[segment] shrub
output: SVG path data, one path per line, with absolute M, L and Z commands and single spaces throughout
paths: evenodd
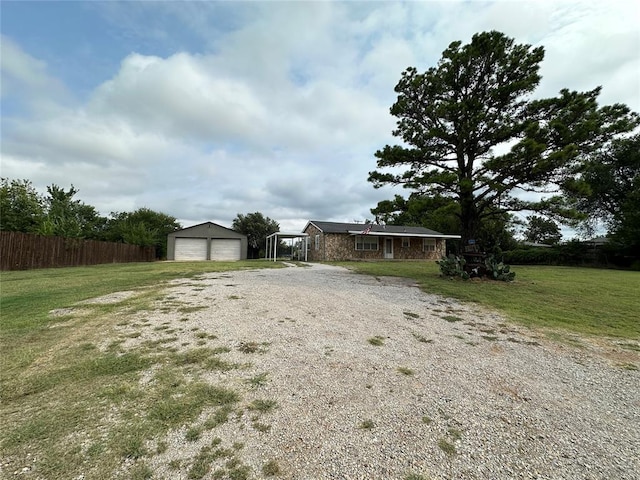
M 447 256 L 436 262 L 440 267 L 441 275 L 449 277 L 459 277 L 465 279 L 465 280 L 469 278 L 469 275 L 464 269 L 466 262 L 463 257 L 450 254 Z
M 498 262 L 494 255 L 490 255 L 485 261 L 486 271 L 487 276 L 495 280 L 504 281 L 512 281 L 515 277 L 515 272 L 510 272 L 510 266 L 505 264 L 502 261 Z

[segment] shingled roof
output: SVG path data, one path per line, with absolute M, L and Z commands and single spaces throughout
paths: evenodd
M 407 226 L 385 225 L 354 223 L 347 223 L 320 221 L 311 220 L 307 225 L 312 224 L 325 233 L 332 233 L 355 234 L 364 230 L 371 226 L 370 234 L 376 235 L 411 236 L 431 237 L 452 238 L 461 238 L 457 235 L 446 235 L 433 230 L 421 227 Z

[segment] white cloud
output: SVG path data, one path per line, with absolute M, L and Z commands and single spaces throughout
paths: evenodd
M 602 83 L 605 102 L 622 101 L 638 109 L 638 34 L 631 3 L 595 4 L 580 2 L 306 2 L 231 4 L 216 3 L 137 3 L 120 36 L 136 37 L 132 45 L 155 41 L 168 45 L 172 39 L 154 13 L 160 11 L 203 41 L 198 52 L 182 49 L 166 56 L 136 50 L 119 60 L 120 66 L 79 104 L 59 101 L 67 89 L 49 74 L 46 64 L 23 51 L 15 40 L 2 38 L 2 100 L 28 101 L 33 113 L 4 115 L 2 138 L 2 176 L 31 179 L 41 188 L 51 183 L 80 188 L 79 198 L 104 212 L 127 211 L 144 206 L 176 216 L 187 225 L 213 219 L 228 226 L 237 213 L 261 211 L 288 229 L 302 229 L 307 219 L 348 221 L 370 217 L 369 209 L 396 191 L 390 188 L 375 191 L 365 178 L 375 167 L 374 151 L 396 141 L 391 135 L 396 120 L 387 113 L 395 98 L 394 88 L 404 68 L 412 64 L 422 71 L 436 63 L 442 51 L 454 40 L 466 42 L 479 30 L 500 29 L 522 41 L 546 46 L 541 93 L 552 96 L 561 88 L 586 89 Z M 126 15 L 120 3 L 99 6 L 113 18 L 115 29 Z
M 16 42 L 4 35 L 0 35 L 0 62 L 2 79 L 0 83 L 3 102 L 14 101 L 16 108 L 19 104 L 23 104 L 28 108 L 36 109 L 40 111 L 51 110 L 57 110 L 59 105 L 64 101 L 68 100 L 69 94 L 61 82 L 49 74 L 46 63 L 33 57 L 24 51 Z

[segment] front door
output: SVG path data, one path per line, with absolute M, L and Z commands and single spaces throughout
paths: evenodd
M 393 238 L 385 238 L 384 247 L 384 258 L 387 259 L 393 259 Z

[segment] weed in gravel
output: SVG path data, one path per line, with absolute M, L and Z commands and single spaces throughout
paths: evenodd
M 264 373 L 259 374 L 247 379 L 246 382 L 247 383 L 253 388 L 257 388 L 266 384 L 267 383 L 267 379 L 268 373 L 266 372 L 262 372 Z
M 248 354 L 257 353 L 266 353 L 269 342 L 263 342 L 261 343 L 253 341 L 247 342 L 240 342 L 237 348 L 240 352 Z
M 270 426 L 272 425 L 265 424 L 255 421 L 253 422 L 252 423 L 252 427 L 256 430 L 262 433 L 266 433 L 270 431 L 272 427 Z
M 281 470 L 277 461 L 272 459 L 268 461 L 263 465 L 262 469 L 262 473 L 266 476 L 276 476 L 280 474 Z
M 129 478 L 132 480 L 146 480 L 152 478 L 153 474 L 152 470 L 146 465 L 146 464 L 142 463 L 135 466 L 131 469 L 130 476 Z
M 204 429 L 212 429 L 218 426 L 227 422 L 229 418 L 229 415 L 233 412 L 233 408 L 228 405 L 218 408 L 214 414 L 206 419 L 203 425 Z
M 230 300 L 238 300 L 243 298 L 237 295 L 229 295 L 227 298 Z
M 448 431 L 448 433 L 451 437 L 453 441 L 457 441 L 461 439 L 462 437 L 462 432 L 459 430 L 455 428 L 449 428 Z
M 202 478 L 209 472 L 214 461 L 226 458 L 234 459 L 234 453 L 231 449 L 218 448 L 212 449 L 221 443 L 220 438 L 215 438 L 212 442 L 212 446 L 204 446 L 197 455 L 187 475 L 187 478 L 193 480 L 197 480 Z
M 190 313 L 206 309 L 209 308 L 206 306 L 190 306 L 186 307 L 180 307 L 177 312 L 184 313 Z
M 139 429 L 134 428 L 128 429 L 125 428 L 114 434 L 118 437 L 117 452 L 120 457 L 125 458 L 137 459 L 142 457 L 148 453 L 145 447 L 145 434 Z
M 249 404 L 247 408 L 251 411 L 256 411 L 262 413 L 266 413 L 274 409 L 277 405 L 277 401 L 273 400 L 256 399 Z
M 403 314 L 407 317 L 416 319 L 421 317 L 419 316 L 421 315 L 408 311 L 404 311 Z
M 429 339 L 421 335 L 416 333 L 412 333 L 413 337 L 419 342 L 424 343 L 433 343 L 434 340 L 433 339 Z
M 463 321 L 463 318 L 459 317 L 460 316 L 447 315 L 440 318 L 444 319 L 446 321 L 451 323 Z
M 497 336 L 487 335 L 482 335 L 481 338 L 488 341 L 495 341 L 499 338 Z
M 379 336 L 375 336 L 368 339 L 368 343 L 374 346 L 383 346 L 384 344 L 384 337 Z
M 198 440 L 201 436 L 202 432 L 202 429 L 198 427 L 192 427 L 187 430 L 185 434 L 185 439 L 190 442 L 194 442 Z
M 229 469 L 227 474 L 230 480 L 245 480 L 249 479 L 251 473 L 251 469 L 249 466 L 243 465 L 241 463 Z
M 375 423 L 372 420 L 368 419 L 363 421 L 359 424 L 359 428 L 365 430 L 370 430 L 374 428 L 375 427 Z
M 438 446 L 446 455 L 450 456 L 454 456 L 457 452 L 455 446 L 444 438 L 443 438 L 438 441 Z
M 429 480 L 427 479 L 429 478 L 424 476 L 419 474 L 411 473 L 406 476 L 404 480 Z
M 169 469 L 172 470 L 179 470 L 181 466 L 181 461 L 177 459 L 173 459 L 175 460 L 171 460 L 168 464 Z
M 160 454 L 165 453 L 168 449 L 168 445 L 166 442 L 162 441 L 159 441 L 156 447 L 156 454 Z
M 426 415 L 422 417 L 422 422 L 427 425 L 431 424 L 433 420 L 428 416 L 427 417 Z
M 411 376 L 415 374 L 414 370 L 411 369 L 406 367 L 398 367 L 397 370 L 400 373 L 406 376 Z

